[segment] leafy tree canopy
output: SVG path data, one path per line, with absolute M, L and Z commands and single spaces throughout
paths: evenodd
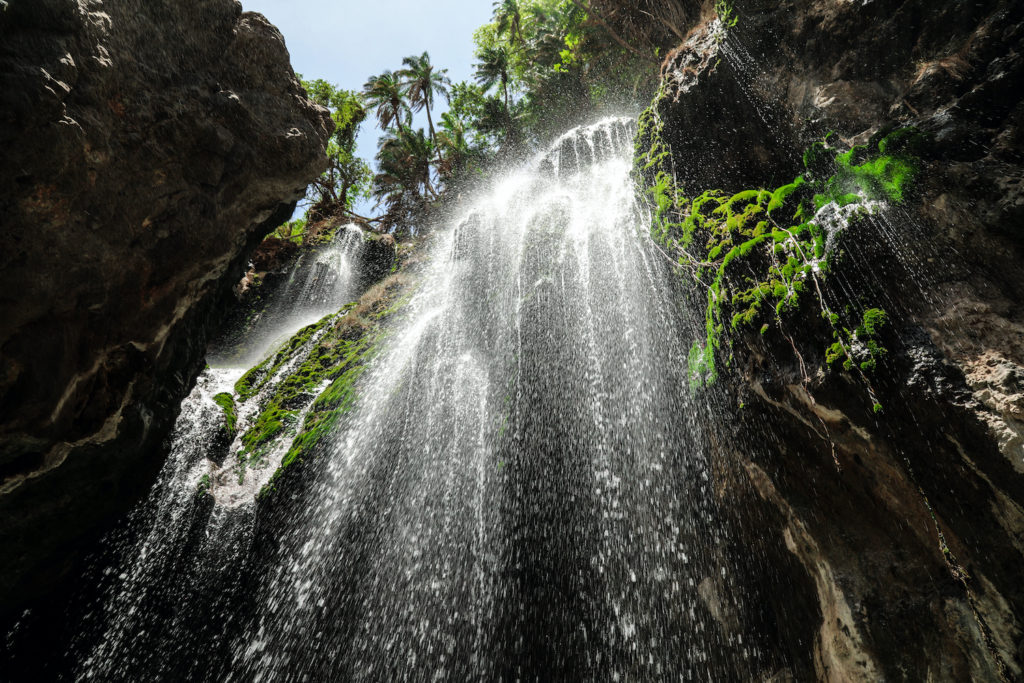
M 428 53 L 406 57 L 397 69 L 370 76 L 360 92 L 341 89 L 323 80 L 303 81 L 311 99 L 329 109 L 337 127 L 328 147 L 329 168 L 309 189 L 313 211 L 319 215 L 352 215 L 353 200 L 372 196 L 383 213 L 372 221 L 382 230 L 407 231 L 428 223 L 431 211 L 443 203 L 445 192 L 484 174 L 498 162 L 511 161 L 572 126 L 599 115 L 635 111 L 651 97 L 656 86 L 660 46 L 676 34 L 687 18 L 660 0 L 494 0 L 492 21 L 474 32 L 477 62 L 471 81 L 451 83 L 445 70 L 433 64 Z M 375 158 L 376 172 L 353 154 L 359 125 L 372 114 L 383 134 Z M 412 129 L 412 114 L 425 111 L 427 129 Z M 439 99 L 449 102 L 449 111 L 436 116 Z

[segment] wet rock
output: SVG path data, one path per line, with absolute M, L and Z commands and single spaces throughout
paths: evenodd
M 0 210 L 4 227 L 0 231 L 0 521 L 0 613 L 48 586 L 74 559 L 78 545 L 131 504 L 157 470 L 163 457 L 160 445 L 203 362 L 206 336 L 217 306 L 244 271 L 250 250 L 265 233 L 290 215 L 293 204 L 324 165 L 324 147 L 331 125 L 327 112 L 308 101 L 292 71 L 281 34 L 260 15 L 246 12 L 233 0 L 201 0 L 184 11 L 175 2 L 127 0 L 81 3 L 68 0 L 13 0 L 0 13 Z
M 360 255 L 361 257 L 358 271 L 361 278 L 361 287 L 365 288 L 382 279 L 395 268 L 397 261 L 397 244 L 395 238 L 391 235 L 366 232 L 364 236 L 364 248 Z
M 826 680 L 1017 680 L 1024 669 L 1024 592 L 1019 581 L 1024 523 L 1024 323 L 1019 304 L 1024 298 L 1022 206 L 1024 80 L 1024 6 L 1013 2 L 935 4 L 889 0 L 767 3 L 757 0 L 731 2 L 739 22 L 723 38 L 713 17 L 691 32 L 689 40 L 667 58 L 662 77 L 669 102 L 658 105 L 675 170 L 690 197 L 706 189 L 772 188 L 793 178 L 786 146 L 799 150 L 833 130 L 845 144 L 862 143 L 894 127 L 915 126 L 927 134 L 918 183 L 900 209 L 845 233 L 823 296 L 852 302 L 884 302 L 895 325 L 886 338 L 886 359 L 865 379 L 827 367 L 823 353 L 832 339 L 816 303 L 785 319 L 785 333 L 737 334 L 730 348 L 733 364 L 719 382 L 730 419 L 718 455 L 732 478 L 719 496 L 742 520 L 744 549 L 757 548 L 765 565 L 815 588 L 791 597 L 803 610 L 777 608 L 765 632 L 788 629 L 789 637 L 768 637 L 769 642 L 805 644 L 793 658 L 794 673 Z M 752 571 L 746 585 L 768 595 L 780 585 Z
M 715 18 L 696 29 L 685 43 L 668 55 L 662 68 L 662 82 L 665 95 L 658 104 L 658 112 L 662 119 L 671 123 L 664 136 L 674 152 L 676 180 L 685 188 L 721 188 L 732 190 L 762 183 L 768 184 L 788 181 L 798 169 L 799 159 L 780 110 L 773 99 L 760 92 L 753 64 L 748 63 L 750 57 L 730 45 L 727 28 Z
M 299 250 L 299 245 L 292 241 L 278 238 L 267 238 L 262 241 L 253 254 L 251 261 L 253 271 L 263 273 L 284 273 L 293 263 L 295 257 Z

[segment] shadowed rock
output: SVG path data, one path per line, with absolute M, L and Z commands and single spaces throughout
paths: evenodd
M 292 70 L 282 35 L 259 14 L 245 13 L 233 0 L 204 0 L 183 6 L 171 1 L 111 0 L 86 4 L 69 0 L 15 0 L 0 9 L 0 197 L 0 544 L 0 613 L 47 586 L 68 567 L 77 544 L 125 509 L 152 478 L 163 458 L 160 445 L 203 362 L 207 327 L 216 305 L 243 273 L 250 248 L 274 225 L 287 218 L 306 185 L 323 169 L 325 144 L 332 127 L 327 111 L 309 102 Z

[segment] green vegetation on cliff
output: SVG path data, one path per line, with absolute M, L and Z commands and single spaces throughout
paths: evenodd
M 649 198 L 652 236 L 674 262 L 698 283 L 707 296 L 704 340 L 694 343 L 689 356 L 690 379 L 697 385 L 716 380 L 718 357 L 728 359 L 722 348 L 730 332 L 759 324 L 764 334 L 773 321 L 798 308 L 805 293 L 812 292 L 823 316 L 835 330 L 829 364 L 841 360 L 848 371 L 856 363 L 864 373 L 873 370 L 884 351 L 875 340 L 875 331 L 885 323 L 884 312 L 866 311 L 863 320 L 847 325 L 857 331 L 846 330 L 841 323 L 842 316 L 830 310 L 822 295 L 822 280 L 828 276 L 832 257 L 831 243 L 849 222 L 878 210 L 880 202 L 900 203 L 917 170 L 913 150 L 921 136 L 913 129 L 900 129 L 867 144 L 846 150 L 834 145 L 831 136 L 811 146 L 804 155 L 805 174 L 774 190 L 759 188 L 734 193 L 681 187 L 674 181 L 671 152 L 663 137 L 663 124 L 659 115 L 660 94 L 640 118 L 634 170 L 642 190 Z
M 503 0 L 494 3 L 493 19 L 474 33 L 476 63 L 472 79 L 452 84 L 445 70 L 432 63 L 429 53 L 408 56 L 394 69 L 369 76 L 360 90 L 347 90 L 322 80 L 302 81 L 311 99 L 330 109 L 336 128 L 328 149 L 328 168 L 306 193 L 310 209 L 305 218 L 288 222 L 276 231 L 277 237 L 294 241 L 305 240 L 306 226 L 336 215 L 404 236 L 424 229 L 450 189 L 465 186 L 563 132 L 567 124 L 605 114 L 633 110 L 653 93 L 658 77 L 659 49 L 646 34 L 636 34 L 634 21 L 621 25 L 621 8 L 577 0 Z M 382 132 L 375 157 L 375 169 L 354 155 L 354 140 L 361 124 L 371 117 Z M 372 197 L 381 213 L 373 218 L 356 215 L 352 200 Z M 683 20 L 668 14 L 661 19 L 677 33 Z M 413 113 L 425 112 L 427 129 L 413 127 Z M 440 100 L 446 100 L 450 109 L 439 116 L 434 113 Z
M 213 397 L 214 402 L 222 409 L 225 421 L 225 426 L 229 434 L 233 437 L 236 431 L 237 414 L 234 399 L 230 393 L 222 392 Z
M 320 320 L 301 329 L 282 346 L 278 352 L 247 371 L 236 383 L 234 388 L 240 402 L 248 399 L 257 393 L 286 365 L 291 362 L 307 343 L 316 335 L 323 332 L 326 325 L 330 323 L 335 315 L 329 315 Z
M 358 396 L 358 381 L 379 351 L 387 333 L 387 322 L 409 299 L 412 281 L 403 271 L 390 275 L 367 291 L 358 301 L 344 307 L 332 320 L 332 324 L 303 363 L 276 390 L 267 405 L 243 440 L 250 438 L 241 457 L 252 458 L 289 428 L 291 441 L 273 476 L 260 495 L 265 495 L 274 490 L 281 478 L 288 469 L 303 462 L 326 437 L 334 432 L 341 419 L 355 407 Z M 303 411 L 289 406 L 304 406 L 305 417 L 300 426 L 297 418 Z

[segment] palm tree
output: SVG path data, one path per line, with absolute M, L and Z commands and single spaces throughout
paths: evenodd
M 494 20 L 497 24 L 497 34 L 499 38 L 509 33 L 509 43 L 513 46 L 524 43 L 521 24 L 521 14 L 518 0 L 496 0 L 493 4 L 494 10 Z
M 388 70 L 379 75 L 370 77 L 364 86 L 363 93 L 368 108 L 375 109 L 378 125 L 383 131 L 395 125 L 400 129 L 404 127 L 403 123 L 408 126 L 411 120 L 411 111 L 406 100 L 407 92 L 397 75 Z
M 496 84 L 500 83 L 504 96 L 505 106 L 508 111 L 510 107 L 508 88 L 509 74 L 509 56 L 507 50 L 502 46 L 485 48 L 476 55 L 481 60 L 477 65 L 475 78 L 487 91 Z
M 430 61 L 429 53 L 425 51 L 422 55 L 406 57 L 403 62 L 406 68 L 398 73 L 404 80 L 412 110 L 416 112 L 426 109 L 430 142 L 433 146 L 436 136 L 431 111 L 436 95 L 441 95 L 447 100 L 449 96 L 450 81 L 446 75 L 447 69 L 436 70 Z
M 464 122 L 450 112 L 444 112 L 441 117 L 441 126 L 442 130 L 438 135 L 437 140 L 438 148 L 446 151 L 443 161 L 438 165 L 438 174 L 446 183 L 463 170 L 473 151 L 466 137 L 467 129 Z
M 436 198 L 437 194 L 432 185 L 430 175 L 433 150 L 429 139 L 421 128 L 415 132 L 406 128 L 388 130 L 380 140 L 377 154 L 378 172 L 373 181 L 372 193 L 377 200 L 377 206 L 385 205 L 385 215 L 381 218 L 384 230 L 400 227 L 412 228 L 422 216 L 426 203 L 426 195 Z
M 380 172 L 374 181 L 375 187 L 375 194 L 379 197 L 392 191 L 411 191 L 419 194 L 421 190 L 432 195 L 437 196 L 430 179 L 430 166 L 433 153 L 433 145 L 422 129 L 415 131 L 405 128 L 389 130 L 379 141 L 377 159 Z

